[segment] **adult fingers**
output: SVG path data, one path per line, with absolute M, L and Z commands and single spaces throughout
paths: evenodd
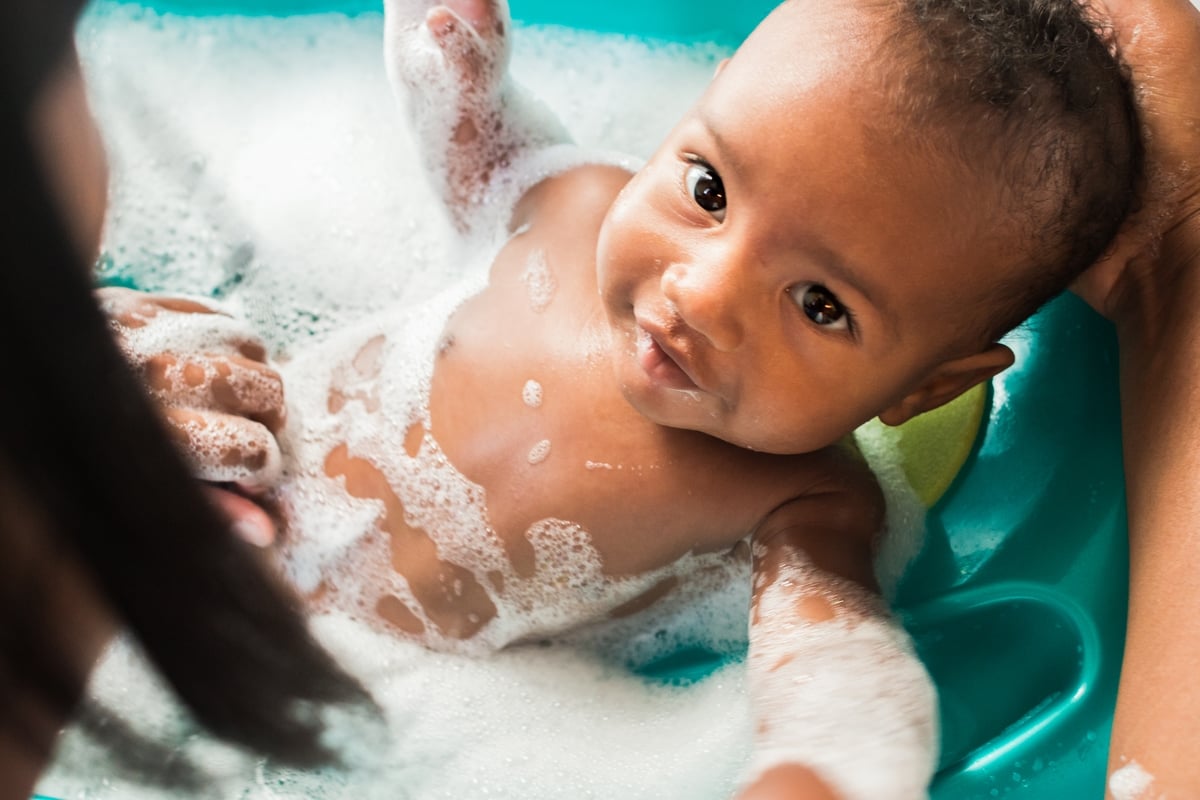
M 1188 0 L 1097 0 L 1112 25 L 1121 57 L 1131 68 L 1146 150 L 1148 191 L 1147 202 L 1153 206 L 1154 221 L 1164 228 L 1176 223 L 1200 201 L 1200 11 Z
M 97 299 L 107 315 L 128 359 L 136 364 L 153 355 L 166 352 L 205 352 L 235 355 L 254 361 L 265 362 L 267 351 L 263 341 L 246 323 L 204 302 L 184 297 L 155 295 L 112 287 L 97 291 Z
M 167 408 L 164 416 L 177 441 L 190 461 L 198 478 L 213 483 L 233 483 L 250 492 L 263 491 L 276 483 L 281 473 L 282 460 L 278 444 L 273 434 L 263 425 L 245 418 L 206 409 Z
M 207 409 L 243 417 L 262 424 L 274 434 L 282 428 L 286 413 L 283 383 L 279 374 L 268 365 L 239 356 L 211 357 L 206 354 L 191 357 L 177 356 L 173 354 L 159 354 L 147 358 L 140 366 L 144 384 L 163 405 L 175 408 Z
M 1101 313 L 1115 319 L 1121 316 L 1128 287 L 1141 283 L 1172 261 L 1183 263 L 1171 252 L 1188 248 L 1200 215 L 1200 11 L 1188 0 L 1088 0 L 1093 13 L 1112 29 L 1114 43 L 1123 62 L 1130 68 L 1144 147 L 1145 171 L 1139 208 L 1125 224 L 1106 256 L 1077 279 L 1071 288 Z
M 276 538 L 276 529 L 273 520 L 263 509 L 251 500 L 234 492 L 210 485 L 204 489 L 210 500 L 230 521 L 233 532 L 247 542 L 258 547 L 267 547 L 273 544 Z

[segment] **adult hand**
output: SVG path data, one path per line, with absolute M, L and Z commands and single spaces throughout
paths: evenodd
M 1124 226 L 1109 255 L 1084 274 L 1072 288 L 1094 308 L 1120 325 L 1129 317 L 1149 312 L 1147 305 L 1157 302 L 1158 290 L 1169 291 L 1179 270 L 1193 270 L 1200 250 L 1200 13 L 1189 0 L 1091 0 L 1092 10 L 1112 27 L 1120 57 L 1131 69 L 1145 149 L 1145 177 L 1138 210 Z
M 184 298 L 158 296 L 117 288 L 100 289 L 97 296 L 128 360 L 139 372 L 148 391 L 158 401 L 164 418 L 200 479 L 215 485 L 209 488 L 210 499 L 231 519 L 234 531 L 253 544 L 265 546 L 274 540 L 274 526 L 266 512 L 244 494 L 259 494 L 279 478 L 281 459 L 275 436 L 284 424 L 285 410 L 283 387 L 279 374 L 266 363 L 266 351 L 261 341 L 244 325 L 204 303 Z M 219 486 L 234 486 L 237 492 Z

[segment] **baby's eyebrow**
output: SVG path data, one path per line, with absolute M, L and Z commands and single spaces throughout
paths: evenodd
M 710 113 L 706 106 L 701 106 L 697 114 L 699 121 L 715 144 L 718 153 L 721 157 L 719 160 L 730 165 L 736 174 L 743 176 L 747 176 L 747 163 L 740 158 L 736 148 L 730 145 L 730 140 L 722 134 L 720 125 Z

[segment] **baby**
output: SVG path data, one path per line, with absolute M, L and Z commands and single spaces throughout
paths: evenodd
M 878 598 L 872 563 L 883 521 L 882 493 L 846 435 L 874 415 L 894 425 L 946 402 L 1010 365 L 1013 355 L 995 341 L 1099 257 L 1127 209 L 1136 165 L 1136 134 L 1123 76 L 1073 0 L 996 3 L 982 0 L 787 0 L 756 29 L 649 161 L 634 172 L 623 159 L 575 151 L 506 80 L 508 16 L 499 0 L 461 0 L 432 8 L 388 0 L 387 59 L 452 220 L 486 263 L 486 280 L 450 291 L 415 312 L 380 316 L 331 337 L 280 368 L 289 395 L 284 428 L 281 384 L 258 348 L 200 305 L 115 292 L 106 296 L 117 327 L 209 479 L 270 483 L 287 525 L 283 565 L 317 607 L 347 610 L 433 647 L 478 651 L 546 637 L 695 597 L 733 579 L 752 582 L 749 675 L 756 719 L 755 756 L 740 797 L 922 797 L 937 760 L 935 694 L 903 631 Z M 161 345 L 188 326 L 217 332 L 188 354 Z

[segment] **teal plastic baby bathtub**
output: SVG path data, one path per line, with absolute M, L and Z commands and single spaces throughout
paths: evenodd
M 935 800 L 987 800 L 997 797 L 1043 800 L 1102 797 L 1107 749 L 1123 643 L 1127 574 L 1124 495 L 1120 451 L 1115 342 L 1109 326 L 1078 301 L 1067 296 L 1051 304 L 1014 338 L 1019 363 L 995 383 L 986 420 L 962 472 L 929 514 L 927 545 L 900 584 L 898 606 L 940 688 L 943 734 L 941 765 L 931 794 Z M 774 3 L 770 0 L 738 3 L 714 0 L 610 0 L 604 4 L 511 0 L 515 19 L 682 41 L 739 42 Z M 192 14 L 236 13 L 281 15 L 316 11 L 379 12 L 379 0 L 154 0 L 155 9 Z M 663 680 L 696 679 L 715 666 L 701 654 L 686 652 L 646 670 Z

